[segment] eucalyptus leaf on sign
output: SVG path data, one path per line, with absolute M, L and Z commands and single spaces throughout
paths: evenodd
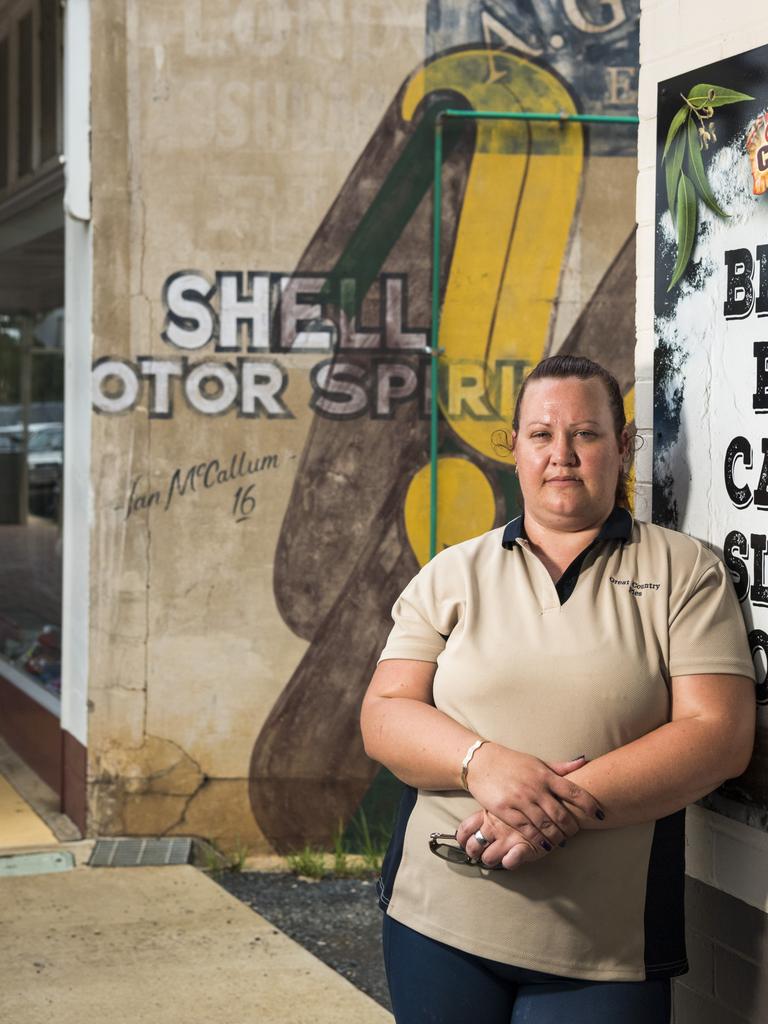
M 681 172 L 677 191 L 676 204 L 677 211 L 676 226 L 678 245 L 677 257 L 671 280 L 667 290 L 671 290 L 681 277 L 688 264 L 691 254 L 695 237 L 697 221 L 697 203 L 696 192 L 692 183 L 685 173 Z
M 717 139 L 714 121 L 714 108 L 753 99 L 746 94 L 715 85 L 703 83 L 694 86 L 685 97 L 681 95 L 684 104 L 676 112 L 669 125 L 661 161 L 665 166 L 665 181 L 668 205 L 675 225 L 677 241 L 677 257 L 667 292 L 676 285 L 685 272 L 692 253 L 695 240 L 699 197 L 716 216 L 724 218 L 730 215 L 718 205 L 708 180 L 702 154 Z
M 677 190 L 682 170 L 683 159 L 685 152 L 686 133 L 681 133 L 674 142 L 671 151 L 670 157 L 667 162 L 665 170 L 668 205 L 674 221 L 675 215 Z
M 663 161 L 666 157 L 670 147 L 682 125 L 686 122 L 689 112 L 687 107 L 681 107 L 675 115 L 670 125 L 662 158 Z
M 754 97 L 732 90 L 708 84 L 698 84 L 690 90 L 687 97 L 688 102 L 697 109 L 708 107 L 714 108 L 737 102 L 754 99 Z

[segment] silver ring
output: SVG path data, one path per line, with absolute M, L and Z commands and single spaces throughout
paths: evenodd
M 479 828 L 473 835 L 473 837 L 480 845 L 484 847 L 490 844 L 491 840 L 485 837 Z

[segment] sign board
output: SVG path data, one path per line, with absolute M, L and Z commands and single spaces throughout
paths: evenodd
M 731 780 L 703 802 L 711 808 L 765 830 L 768 823 L 768 483 L 768 45 L 659 83 L 655 287 L 654 471 L 653 521 L 699 538 L 725 559 L 741 603 L 757 670 L 758 736 L 752 763 L 742 778 Z

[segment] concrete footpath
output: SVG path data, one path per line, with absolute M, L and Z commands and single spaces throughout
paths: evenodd
M 89 868 L 83 864 L 91 843 L 56 843 L 56 839 L 6 785 L 0 788 L 0 856 L 22 851 L 12 838 L 24 836 L 25 850 L 68 851 L 74 854 L 78 866 L 52 874 L 0 877 L 0 1021 L 5 1024 L 188 1024 L 191 1020 L 212 1024 L 384 1024 L 394 1019 L 385 1010 L 194 867 Z

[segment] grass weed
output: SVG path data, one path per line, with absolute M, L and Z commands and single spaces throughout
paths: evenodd
M 248 845 L 241 840 L 240 837 L 237 837 L 233 848 L 229 855 L 227 867 L 231 871 L 238 872 L 242 872 L 250 852 Z
M 338 822 L 333 835 L 331 852 L 326 853 L 308 844 L 302 849 L 286 856 L 286 862 L 290 871 L 305 878 L 320 879 L 328 875 L 338 878 L 371 879 L 380 874 L 388 837 L 382 830 L 372 830 L 364 810 L 360 808 L 346 829 L 342 820 Z
M 225 870 L 228 866 L 227 859 L 216 846 L 213 840 L 209 838 L 202 845 L 201 851 L 202 867 L 204 871 L 210 874 L 215 875 Z
M 373 872 L 366 860 L 359 855 L 346 850 L 344 844 L 344 822 L 340 821 L 334 837 L 333 862 L 333 873 L 335 877 L 365 879 L 371 877 Z
M 312 848 L 308 843 L 303 849 L 294 853 L 287 855 L 286 860 L 289 868 L 295 875 L 316 879 L 321 879 L 326 875 L 325 858 L 323 852 Z
M 386 850 L 387 838 L 381 834 L 372 832 L 365 813 L 361 806 L 357 812 L 352 822 L 354 832 L 365 867 L 369 872 L 378 875 L 381 871 L 384 854 Z
M 202 869 L 207 873 L 215 875 L 225 871 L 242 872 L 250 852 L 249 846 L 237 837 L 232 848 L 226 852 L 217 846 L 213 839 L 209 838 L 201 842 L 199 855 Z

